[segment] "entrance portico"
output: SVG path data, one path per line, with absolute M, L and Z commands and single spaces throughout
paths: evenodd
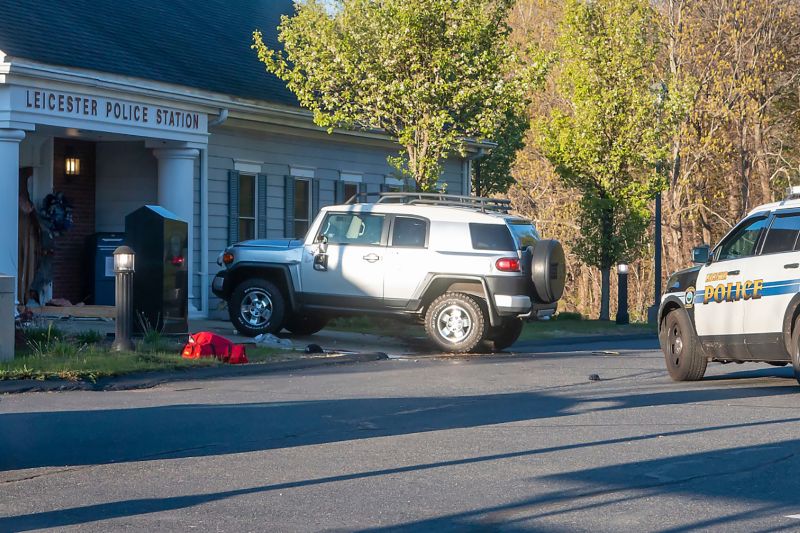
M 202 227 L 195 213 L 195 185 L 203 170 L 196 165 L 202 150 L 208 149 L 208 109 L 197 107 L 193 109 L 158 98 L 50 80 L 35 81 L 26 76 L 15 79 L 12 68 L 10 75 L 0 76 L 0 188 L 0 274 L 18 276 L 19 230 L 19 167 L 33 167 L 36 195 L 32 198 L 39 208 L 44 195 L 58 192 L 53 175 L 65 172 L 63 163 L 53 151 L 53 140 L 64 143 L 96 143 L 100 164 L 89 182 L 92 199 L 87 202 L 80 192 L 73 190 L 71 199 L 84 205 L 94 205 L 96 196 L 98 220 L 92 231 L 121 231 L 124 226 L 124 217 L 140 205 L 131 205 L 138 197 L 140 203 L 157 203 L 188 223 L 189 236 L 185 259 L 189 274 L 188 292 L 191 310 L 203 312 L 201 294 L 195 292 L 198 252 L 194 238 L 195 226 Z M 120 180 L 125 180 L 134 191 L 141 180 L 141 193 L 130 199 L 118 199 L 119 208 L 106 203 L 109 189 L 119 190 Z M 127 159 L 117 162 L 108 157 L 115 142 Z M 148 157 L 157 171 L 157 188 L 154 183 Z M 40 157 L 40 147 L 49 148 L 49 157 Z M 83 263 L 70 266 L 77 272 L 85 268 Z M 146 164 L 139 168 L 130 161 Z M 97 190 L 91 184 L 97 179 Z M 114 225 L 112 230 L 102 228 Z

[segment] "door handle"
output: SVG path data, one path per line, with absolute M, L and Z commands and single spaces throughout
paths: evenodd
M 732 276 L 734 275 L 738 275 L 740 274 L 740 270 L 731 270 L 733 271 L 728 271 L 727 274 Z
M 364 260 L 368 262 L 373 263 L 379 260 L 380 258 L 377 254 L 373 253 L 371 253 L 364 256 L 363 257 Z
M 784 267 L 786 269 L 795 269 L 799 267 L 800 267 L 800 263 L 792 263 L 788 264 L 785 264 Z

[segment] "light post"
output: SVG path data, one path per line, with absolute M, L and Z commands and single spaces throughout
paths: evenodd
M 628 301 L 628 279 L 629 265 L 626 263 L 620 263 L 617 265 L 618 281 L 618 306 L 616 318 L 616 323 L 619 325 L 629 324 Z
M 655 193 L 654 234 L 654 302 L 652 306 L 648 308 L 648 323 L 653 324 L 657 323 L 661 297 L 662 267 L 662 194 L 660 190 Z M 655 96 L 656 102 L 659 112 L 659 120 L 661 120 L 661 112 L 666 101 L 669 96 L 669 90 L 667 85 L 662 81 L 658 81 L 650 86 L 650 90 Z M 660 177 L 665 167 L 664 161 L 660 160 L 656 164 L 656 172 Z
M 120 246 L 114 251 L 115 293 L 116 318 L 115 331 L 115 339 L 112 347 L 112 351 L 133 351 L 135 347 L 131 339 L 133 311 L 132 306 L 132 293 L 133 277 L 135 270 L 135 253 L 133 249 L 127 246 Z

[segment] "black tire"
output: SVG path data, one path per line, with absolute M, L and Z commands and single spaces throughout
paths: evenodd
M 488 321 L 484 308 L 475 297 L 463 293 L 449 292 L 435 299 L 428 308 L 425 315 L 425 329 L 429 337 L 441 350 L 451 353 L 464 353 L 472 351 L 485 339 Z
M 517 318 L 507 318 L 502 321 L 501 325 L 494 327 L 490 327 L 487 336 L 485 343 L 490 352 L 498 352 L 506 349 L 514 344 L 520 336 L 524 326 L 524 320 Z
M 229 316 L 232 323 L 241 334 L 251 337 L 268 333 L 274 334 L 281 330 L 286 309 L 284 297 L 278 288 L 272 283 L 263 279 L 249 279 L 239 284 L 233 291 L 228 303 Z M 268 310 L 269 314 L 265 317 Z
M 702 379 L 705 373 L 707 365 L 707 359 L 703 353 L 688 316 L 683 309 L 676 309 L 666 316 L 661 342 L 667 369 L 673 381 L 697 381 Z
M 323 329 L 328 324 L 328 318 L 320 315 L 291 315 L 285 322 L 283 327 L 294 335 L 312 335 Z
M 532 257 L 530 270 L 536 299 L 541 303 L 548 304 L 556 302 L 563 296 L 566 280 L 566 262 L 563 248 L 559 242 L 554 240 L 542 240 L 536 242 L 531 253 Z
M 800 384 L 800 315 L 795 320 L 791 338 L 791 361 L 795 378 Z

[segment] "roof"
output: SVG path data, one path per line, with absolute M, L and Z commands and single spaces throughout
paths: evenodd
M 27 59 L 58 66 L 74 67 L 168 83 L 244 98 L 297 106 L 296 99 L 278 78 L 268 73 L 250 48 L 253 30 L 260 29 L 268 46 L 277 47 L 277 28 L 281 15 L 294 12 L 291 0 L 131 0 L 15 0 L 0 2 L 0 49 L 8 56 Z

